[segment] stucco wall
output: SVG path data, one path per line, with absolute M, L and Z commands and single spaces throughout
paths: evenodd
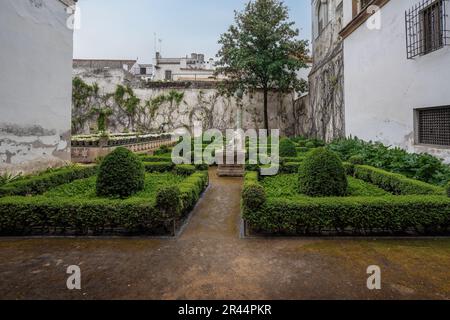
M 68 18 L 65 5 L 57 0 L 1 0 L 0 5 L 0 115 L 0 172 L 29 172 L 41 170 L 51 166 L 58 166 L 70 159 L 71 95 L 71 75 L 73 46 L 72 32 L 65 23 Z
M 450 149 L 440 149 L 414 145 L 414 108 L 450 105 L 450 92 L 449 88 L 450 72 L 450 47 L 446 47 L 435 52 L 424 56 L 420 56 L 413 60 L 408 60 L 406 54 L 405 17 L 405 10 L 414 5 L 416 1 L 404 0 L 392 0 L 381 9 L 381 30 L 370 30 L 364 25 L 351 34 L 344 42 L 346 134 L 356 136 L 365 140 L 381 141 L 385 144 L 399 146 L 414 152 L 427 152 L 438 156 L 450 163 Z
M 238 107 L 242 104 L 237 102 L 235 98 L 220 95 L 214 83 L 194 83 L 185 87 L 183 83 L 146 83 L 130 76 L 122 70 L 118 69 L 101 70 L 81 68 L 77 68 L 72 71 L 75 76 L 79 77 L 89 84 L 97 83 L 102 94 L 112 93 L 118 84 L 131 86 L 142 104 L 159 96 L 166 95 L 172 90 L 183 93 L 184 97 L 180 105 L 173 104 L 166 102 L 159 106 L 154 115 L 148 112 L 137 115 L 137 120 L 146 124 L 145 131 L 171 130 L 182 127 L 192 128 L 195 121 L 202 121 L 205 129 L 215 128 L 222 130 L 236 127 Z M 295 101 L 297 97 L 294 93 L 270 93 L 269 98 L 269 121 L 271 129 L 280 129 L 282 134 L 290 136 L 295 135 L 300 122 L 297 116 Z M 263 127 L 263 92 L 253 92 L 244 96 L 242 103 L 243 111 L 243 125 L 245 129 L 253 128 L 258 129 Z M 127 117 L 120 116 L 120 110 L 115 110 L 114 115 L 109 120 L 109 131 L 122 132 L 128 123 Z M 85 134 L 91 128 L 95 128 L 95 117 L 85 127 Z

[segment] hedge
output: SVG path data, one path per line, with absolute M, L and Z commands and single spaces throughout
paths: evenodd
M 341 197 L 322 197 L 318 198 L 299 196 L 281 198 L 267 197 L 264 189 L 258 180 L 258 172 L 248 172 L 245 177 L 242 198 L 242 212 L 244 220 L 255 230 L 272 233 L 301 234 L 319 233 L 324 231 L 339 232 L 349 231 L 357 233 L 390 232 L 403 232 L 412 230 L 420 234 L 448 233 L 450 229 L 450 198 L 436 195 L 379 196 Z
M 71 166 L 52 171 L 43 173 L 39 175 L 29 177 L 4 185 L 0 189 L 0 197 L 9 196 L 15 196 L 38 195 L 42 194 L 54 187 L 71 182 L 75 180 L 87 178 L 96 174 L 97 170 L 97 166 Z
M 244 206 L 243 211 L 243 218 L 254 228 L 260 231 L 275 233 L 306 234 L 315 232 L 330 231 L 343 232 L 347 231 L 369 233 L 376 231 L 381 232 L 405 232 L 411 229 L 420 234 L 444 233 L 449 231 L 450 223 L 450 199 L 442 196 L 386 196 L 382 197 L 311 198 L 287 199 L 270 198 L 257 208 Z
M 188 176 L 189 176 L 195 173 L 196 169 L 196 167 L 192 165 L 177 165 L 175 168 L 175 172 L 177 175 Z
M 357 178 L 376 185 L 383 189 L 396 195 L 443 195 L 444 192 L 443 188 L 439 187 L 420 181 L 408 178 L 402 175 L 388 172 L 381 169 L 363 165 L 354 165 L 354 176 Z
M 447 196 L 450 197 L 450 180 L 447 184 L 446 189 Z
M 172 162 L 172 157 L 170 156 L 151 156 L 145 155 L 147 156 L 141 156 L 140 159 L 144 162 Z
M 147 234 L 152 233 L 169 233 L 173 231 L 173 222 L 193 207 L 208 183 L 208 172 L 199 172 L 185 179 L 178 187 L 180 191 L 180 207 L 172 214 L 168 214 L 167 210 L 163 210 L 158 207 L 155 200 L 133 197 L 123 200 L 99 199 L 51 198 L 43 196 L 29 197 L 6 197 L 0 199 L 0 235 L 22 235 L 38 233 L 43 234 L 64 234 L 70 231 L 79 235 L 94 234 L 99 234 L 116 230 L 122 230 L 128 233 Z
M 150 173 L 161 172 L 167 172 L 171 171 L 175 168 L 175 164 L 171 162 L 144 162 L 144 165 L 146 172 Z

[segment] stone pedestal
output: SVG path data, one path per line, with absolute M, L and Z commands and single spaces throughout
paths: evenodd
M 219 177 L 243 177 L 245 174 L 245 164 L 238 164 L 237 162 L 238 156 L 241 156 L 244 160 L 245 158 L 245 151 L 236 151 L 234 155 L 234 163 L 232 164 L 226 164 L 226 152 L 225 155 L 223 150 L 220 150 L 216 151 L 216 157 L 217 163 L 220 163 L 219 159 L 223 159 L 224 164 L 219 164 L 218 167 L 217 173 Z

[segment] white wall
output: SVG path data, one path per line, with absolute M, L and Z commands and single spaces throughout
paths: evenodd
M 429 152 L 450 162 L 450 149 L 419 146 L 414 145 L 414 108 L 450 105 L 450 47 L 445 47 L 433 53 L 408 61 L 406 54 L 405 17 L 405 11 L 420 0 L 392 0 L 381 9 L 381 30 L 369 30 L 364 24 L 344 40 L 344 53 L 346 133 L 367 140 L 381 141 L 385 144 L 399 146 L 414 152 Z M 344 5 L 351 2 L 344 0 Z
M 61 164 L 70 158 L 71 98 L 71 80 L 73 45 L 72 31 L 67 26 L 66 21 L 68 17 L 65 5 L 59 0 L 0 0 L 0 7 L 0 140 L 0 171 L 20 171 L 29 172 Z

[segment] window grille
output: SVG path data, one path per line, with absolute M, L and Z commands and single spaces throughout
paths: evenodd
M 418 143 L 423 144 L 441 146 L 450 146 L 450 106 L 442 107 L 422 109 L 417 110 L 417 114 L 418 118 L 417 120 L 418 130 Z
M 408 60 L 410 59 L 430 53 L 450 44 L 450 31 L 447 22 L 447 8 L 449 0 L 423 0 L 422 2 L 417 4 L 405 12 L 406 33 L 407 53 Z

